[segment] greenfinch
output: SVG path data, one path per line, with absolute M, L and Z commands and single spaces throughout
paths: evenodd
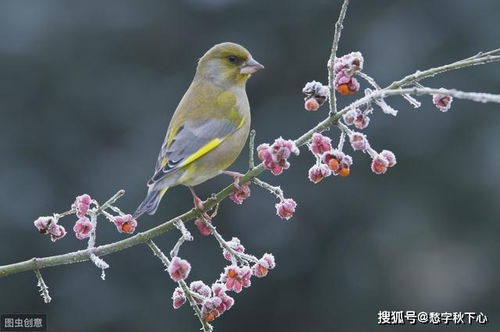
M 144 213 L 155 214 L 161 199 L 169 187 L 180 185 L 188 186 L 192 192 L 195 206 L 200 207 L 201 201 L 194 192 L 193 187 L 224 172 L 234 162 L 241 152 L 248 138 L 251 120 L 249 103 L 245 88 L 247 81 L 252 74 L 264 67 L 252 57 L 247 49 L 235 43 L 225 42 L 214 46 L 199 59 L 194 79 L 179 104 L 172 117 L 158 157 L 153 175 L 147 184 L 148 190 L 146 197 L 134 213 L 135 219 Z M 234 176 L 236 173 L 226 172 Z

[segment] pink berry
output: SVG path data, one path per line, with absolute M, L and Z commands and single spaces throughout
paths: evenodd
M 396 166 L 397 161 L 395 156 L 394 153 L 388 150 L 384 150 L 379 154 L 382 155 L 388 162 L 388 167 L 393 167 L 395 164 Z
M 183 290 L 179 287 L 177 287 L 174 291 L 172 297 L 174 310 L 179 308 L 186 302 L 186 298 Z
M 126 214 L 128 215 L 114 217 L 113 222 L 117 228 L 118 232 L 122 233 L 126 233 L 130 234 L 134 232 L 137 225 L 137 222 L 130 214 Z
M 199 281 L 195 281 L 191 282 L 190 286 L 190 290 L 195 293 L 206 298 L 210 297 L 212 293 L 211 288 L 202 281 L 198 280 Z M 199 305 L 202 301 L 198 299 L 195 296 L 195 300 Z
M 226 289 L 233 291 L 237 293 L 241 292 L 243 287 L 250 287 L 251 283 L 250 279 L 252 275 L 251 269 L 247 266 L 240 267 L 233 265 L 226 267 L 223 274 L 221 276 L 221 281 L 225 283 Z
M 319 183 L 322 179 L 331 175 L 331 171 L 329 167 L 328 166 L 324 164 L 319 164 L 321 165 L 314 165 L 309 169 L 308 176 L 310 181 L 314 183 Z
M 449 110 L 451 106 L 452 100 L 453 102 L 453 97 L 448 95 L 442 94 L 434 94 L 433 97 L 433 103 L 440 111 L 445 112 Z
M 280 137 L 270 146 L 267 144 L 262 144 L 257 147 L 257 154 L 259 159 L 263 161 L 264 167 L 269 170 L 275 175 L 281 174 L 284 169 L 288 169 L 290 165 L 287 160 L 292 153 L 298 155 L 299 151 L 294 142 L 290 140 L 285 140 Z
M 305 100 L 304 107 L 307 111 L 316 111 L 319 109 L 320 105 L 316 99 L 314 98 L 309 98 Z
M 189 262 L 176 256 L 172 258 L 171 262 L 167 269 L 168 272 L 173 281 L 179 282 L 178 281 L 186 279 L 190 272 L 191 268 L 191 266 Z
M 389 163 L 388 161 L 383 155 L 379 154 L 373 158 L 371 166 L 372 171 L 376 174 L 384 174 L 387 170 L 388 165 L 389 167 Z
M 277 215 L 283 219 L 287 219 L 286 220 L 290 219 L 293 215 L 295 211 L 297 204 L 294 200 L 289 198 L 290 199 L 285 199 L 275 205 Z
M 366 135 L 357 132 L 353 132 L 349 137 L 351 145 L 353 149 L 354 150 L 358 150 L 365 151 L 369 146 L 369 144 L 366 138 Z
M 238 204 L 242 204 L 245 199 L 251 196 L 250 184 L 251 183 L 247 182 L 239 186 L 239 188 L 234 188 L 229 197 L 234 203 Z
M 87 217 L 80 217 L 82 218 L 78 219 L 73 228 L 74 233 L 75 231 L 75 236 L 80 240 L 90 237 L 90 235 L 93 229 L 93 225 Z
M 317 155 L 320 155 L 327 151 L 331 150 L 332 146 L 331 145 L 331 140 L 330 138 L 319 133 L 314 133 L 311 139 L 310 146 L 310 148 L 311 152 Z
M 56 219 L 55 218 L 50 216 L 45 216 L 47 217 L 40 217 L 34 221 L 34 224 L 38 231 L 43 234 L 47 233 L 49 226 L 53 223 L 57 223 Z
M 90 206 L 91 202 L 91 197 L 87 194 L 83 194 L 83 195 L 76 197 L 75 201 L 73 205 L 75 207 L 76 211 L 76 215 L 79 217 L 83 217 L 87 212 Z
M 50 236 L 51 241 L 54 242 L 62 238 L 66 235 L 66 231 L 64 227 L 55 223 L 51 223 L 48 228 L 48 232 Z
M 271 254 L 266 253 L 259 261 L 252 266 L 252 272 L 254 276 L 261 278 L 262 277 L 264 277 L 269 273 L 267 272 L 275 267 L 275 263 L 274 256 Z
M 237 237 L 234 237 L 231 239 L 232 240 L 227 242 L 228 246 L 236 252 L 240 253 L 244 253 L 245 249 L 245 248 Z M 232 254 L 228 251 L 225 248 L 223 251 L 223 255 L 226 260 L 231 261 L 232 261 Z
M 218 310 L 216 309 L 221 305 L 222 301 L 219 297 L 213 297 L 204 301 L 201 311 L 202 319 L 207 322 L 211 322 L 220 315 Z
M 194 222 L 198 230 L 202 235 L 207 236 L 211 234 L 213 234 L 212 233 L 209 227 L 207 226 L 205 221 L 201 219 L 196 219 L 195 222 Z

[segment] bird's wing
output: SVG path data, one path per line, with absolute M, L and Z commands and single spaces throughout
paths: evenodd
M 179 128 L 172 138 L 168 141 L 168 134 L 164 147 L 160 153 L 156 167 L 155 173 L 148 183 L 148 185 L 152 185 L 156 183 L 173 171 L 180 169 L 198 159 L 217 147 L 228 137 L 243 125 L 243 117 L 237 123 L 230 119 L 228 120 L 224 119 L 213 118 L 203 121 L 198 121 L 186 120 Z

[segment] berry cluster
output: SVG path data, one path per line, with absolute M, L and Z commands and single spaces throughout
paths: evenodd
M 292 140 L 286 140 L 280 137 L 271 145 L 267 144 L 262 144 L 257 147 L 257 152 L 258 158 L 264 162 L 265 168 L 271 171 L 274 175 L 279 175 L 285 170 L 289 168 L 290 164 L 287 160 L 293 152 L 295 155 L 299 155 L 299 150 L 295 144 Z
M 201 306 L 200 310 L 202 318 L 205 322 L 211 322 L 233 306 L 235 300 L 226 293 L 231 292 L 240 293 L 243 289 L 251 286 L 251 280 L 252 276 L 260 278 L 266 276 L 270 270 L 276 266 L 273 254 L 266 253 L 259 259 L 251 255 L 245 254 L 245 249 L 238 238 L 233 237 L 231 241 L 224 242 L 228 249 L 223 249 L 223 255 L 225 259 L 231 261 L 231 265 L 226 266 L 218 279 L 210 287 L 200 280 L 191 282 L 188 290 L 189 294 L 194 298 L 195 304 Z M 190 262 L 176 256 L 173 257 L 167 270 L 172 280 L 177 282 L 185 280 L 189 275 L 191 268 Z M 172 304 L 175 309 L 180 308 L 187 300 L 185 288 L 177 287 L 174 291 L 172 297 Z
M 358 80 L 354 76 L 355 74 L 363 69 L 363 65 L 364 61 L 362 54 L 359 52 L 353 52 L 335 60 L 334 69 L 335 76 L 334 81 L 335 89 L 342 95 L 347 95 L 352 94 L 358 91 L 360 87 Z
M 137 225 L 137 221 L 129 214 L 125 214 L 116 207 L 111 205 L 106 206 L 106 208 L 100 210 L 97 201 L 93 200 L 88 194 L 77 196 L 71 207 L 71 209 L 63 213 L 50 216 L 39 217 L 34 223 L 35 227 L 43 234 L 48 234 L 53 242 L 63 238 L 67 233 L 64 227 L 59 224 L 59 220 L 63 217 L 68 215 L 75 214 L 78 218 L 73 227 L 76 238 L 80 240 L 90 238 L 93 232 L 95 233 L 97 214 L 101 213 L 116 226 L 119 233 L 133 234 Z M 105 209 L 109 209 L 119 214 L 114 216 Z
M 332 147 L 332 139 L 319 133 L 314 133 L 308 145 L 309 149 L 316 158 L 316 162 L 308 171 L 309 180 L 314 183 L 318 183 L 325 178 L 331 175 L 337 175 L 344 177 L 349 176 L 353 158 L 343 152 L 344 139 L 347 137 L 353 150 L 367 153 L 372 158 L 371 169 L 375 174 L 385 174 L 387 169 L 396 165 L 396 158 L 393 152 L 385 150 L 379 153 L 372 148 L 365 134 L 351 130 L 348 126 L 353 126 L 360 131 L 367 128 L 370 123 L 370 114 L 374 111 L 369 101 L 364 108 L 354 107 L 344 112 L 336 125 L 342 131 L 337 148 Z M 333 64 L 329 61 L 328 66 L 335 73 L 334 84 L 335 90 L 342 95 L 352 94 L 359 90 L 360 84 L 354 76 L 359 75 L 367 81 L 376 89 L 380 89 L 377 83 L 370 77 L 362 72 L 364 61 L 361 52 L 353 52 L 335 59 Z M 327 98 L 328 87 L 316 81 L 307 83 L 303 89 L 306 102 L 305 106 L 306 110 L 317 110 Z M 446 112 L 450 107 L 453 100 L 451 96 L 442 93 L 433 95 L 433 103 L 439 110 Z M 387 114 L 396 115 L 396 111 L 381 98 L 373 101 Z M 419 107 L 420 103 L 411 97 L 405 96 L 415 107 Z M 366 89 L 367 93 L 371 93 L 371 89 Z M 311 100 L 318 101 L 316 105 Z M 415 86 L 420 87 L 417 81 Z M 322 93 L 326 94 L 324 99 Z
M 321 83 L 319 82 L 314 81 L 306 83 L 302 91 L 306 96 L 304 99 L 305 101 L 304 106 L 306 110 L 310 111 L 314 111 L 318 110 L 321 105 L 323 105 L 328 98 L 329 92 L 329 88 Z

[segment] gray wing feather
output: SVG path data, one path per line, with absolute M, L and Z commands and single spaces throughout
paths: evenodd
M 181 127 L 168 148 L 161 151 L 157 161 L 155 173 L 148 183 L 150 185 L 161 180 L 165 176 L 169 173 L 177 169 L 183 160 L 187 158 L 215 138 L 223 138 L 232 132 L 236 130 L 236 126 L 231 121 L 220 119 L 211 119 L 202 123 L 192 121 L 188 121 Z M 166 157 L 168 161 L 164 167 L 161 167 L 161 162 Z

